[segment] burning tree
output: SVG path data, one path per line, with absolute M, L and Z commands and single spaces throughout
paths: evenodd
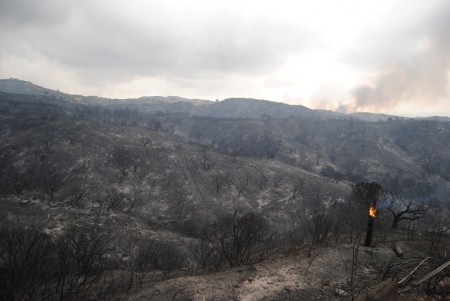
M 376 207 L 379 193 L 382 187 L 379 183 L 375 182 L 362 182 L 355 184 L 352 188 L 353 194 L 358 201 L 365 203 L 367 203 L 369 207 L 368 212 L 368 223 L 366 235 L 365 246 L 370 246 L 372 242 L 372 236 L 373 232 L 374 220 L 376 216 Z

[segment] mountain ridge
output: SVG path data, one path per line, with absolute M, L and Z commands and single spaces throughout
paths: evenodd
M 347 114 L 331 111 L 319 109 L 313 109 L 300 105 L 291 105 L 283 103 L 266 100 L 250 98 L 241 98 L 237 97 L 225 99 L 221 101 L 214 101 L 199 99 L 191 99 L 178 96 L 144 96 L 136 98 L 113 99 L 94 96 L 73 95 L 39 86 L 27 81 L 12 78 L 0 80 L 0 91 L 5 93 L 35 95 L 41 95 L 52 96 L 69 101 L 73 101 L 82 102 L 87 104 L 112 105 L 120 109 L 126 108 L 148 112 L 156 111 L 163 111 L 175 113 L 185 113 L 202 116 L 207 116 L 221 118 L 245 118 L 256 119 L 300 117 L 329 119 L 330 118 L 354 118 L 369 121 L 385 121 L 389 119 L 400 118 L 406 118 L 393 115 L 361 112 Z M 447 120 L 445 116 L 439 117 L 427 117 L 434 120 Z

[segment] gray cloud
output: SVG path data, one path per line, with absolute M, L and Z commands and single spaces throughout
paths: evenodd
M 8 0 L 0 0 L 0 24 L 2 27 L 10 30 L 14 28 L 17 29 L 27 25 L 36 26 L 51 26 L 63 23 L 69 16 L 72 9 L 70 1 L 48 0 L 42 0 L 38 1 L 30 0 L 18 0 L 14 1 Z
M 333 1 L 321 1 L 317 4 L 295 1 L 266 2 L 229 0 L 223 1 L 198 0 L 192 1 L 162 0 L 64 0 L 0 0 L 0 74 L 34 81 L 38 84 L 59 88 L 60 82 L 73 93 L 98 93 L 104 96 L 135 95 L 137 89 L 143 93 L 187 93 L 180 96 L 193 97 L 216 97 L 245 96 L 281 100 L 285 95 L 304 100 L 306 105 L 336 108 L 336 99 L 343 100 L 338 104 L 341 111 L 374 110 L 388 112 L 391 108 L 413 102 L 420 104 L 432 101 L 443 103 L 449 99 L 450 37 L 447 32 L 450 27 L 450 7 L 445 0 L 437 0 L 430 4 L 410 4 L 407 0 L 382 1 L 380 13 L 371 13 L 379 5 L 372 2 L 361 4 L 355 0 L 344 1 L 342 5 Z M 347 9 L 356 8 L 362 18 L 355 18 Z M 361 37 L 352 30 L 361 24 Z M 360 21 L 366 16 L 375 18 L 365 22 Z M 360 85 L 354 84 L 358 78 L 363 79 Z M 327 88 L 338 86 L 335 93 Z M 349 50 L 353 38 L 356 46 Z M 327 11 L 322 7 L 335 7 Z M 292 4 L 297 10 L 289 10 Z
M 226 15 L 216 15 L 202 16 L 205 27 L 192 20 L 198 15 L 165 13 L 165 19 L 158 16 L 160 7 L 154 6 L 155 11 L 149 11 L 145 22 L 123 17 L 112 9 L 107 9 L 107 1 L 104 6 L 92 4 L 92 1 L 61 1 L 70 4 L 57 6 L 58 0 L 34 1 L 29 0 L 20 5 L 11 5 L 3 0 L 2 4 L 12 16 L 8 22 L 19 24 L 26 22 L 34 25 L 17 37 L 13 30 L 1 36 L 8 42 L 9 53 L 21 52 L 24 48 L 31 49 L 37 54 L 66 67 L 70 68 L 86 81 L 97 80 L 121 81 L 137 76 L 162 76 L 193 77 L 211 76 L 231 72 L 250 74 L 275 69 L 291 53 L 313 46 L 313 39 L 303 29 L 292 26 L 286 22 L 270 20 L 262 17 L 251 21 Z M 61 25 L 49 29 L 47 14 Z

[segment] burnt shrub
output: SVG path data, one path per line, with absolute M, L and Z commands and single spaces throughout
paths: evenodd
M 0 300 L 39 300 L 48 294 L 48 290 L 47 283 L 55 277 L 55 258 L 54 245 L 49 236 L 35 228 L 15 227 L 7 226 L 0 229 Z
M 83 297 L 92 296 L 92 291 L 98 283 L 104 270 L 104 259 L 108 249 L 102 239 L 92 233 L 72 230 L 56 241 L 37 227 L 5 226 L 0 229 L 0 300 L 69 300 Z
M 251 212 L 243 214 L 236 211 L 233 213 L 220 216 L 206 228 L 204 240 L 194 247 L 192 251 L 195 259 L 200 267 L 204 267 L 209 265 L 212 269 L 219 270 L 226 266 L 231 268 L 243 265 L 253 264 L 264 260 L 270 253 L 273 248 L 272 243 L 274 234 L 265 218 L 261 215 L 257 213 Z
M 142 241 L 138 247 L 134 262 L 136 271 L 147 271 L 158 270 L 171 271 L 177 269 L 181 269 L 185 263 L 185 256 L 183 253 L 174 242 L 149 239 L 149 240 Z

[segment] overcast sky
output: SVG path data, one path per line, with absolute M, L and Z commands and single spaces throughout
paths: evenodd
M 446 0 L 338 0 L 290 1 L 238 0 L 0 0 L 0 78 L 19 78 L 39 85 L 69 93 L 121 98 L 157 95 L 175 95 L 188 98 L 221 99 L 232 97 L 251 97 L 346 112 L 367 111 L 410 116 L 441 115 L 450 116 L 450 2 Z

